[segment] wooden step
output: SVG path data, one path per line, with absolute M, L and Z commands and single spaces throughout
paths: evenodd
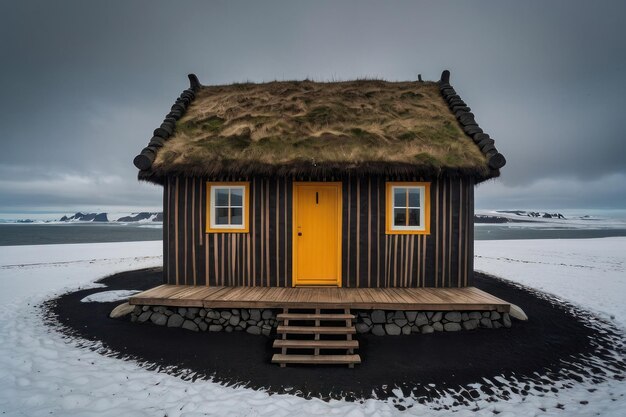
M 282 334 L 355 334 L 356 332 L 355 327 L 349 327 L 321 326 L 320 327 L 314 326 L 291 326 L 279 325 L 277 328 L 277 333 Z
M 355 316 L 351 314 L 316 314 L 294 313 L 282 313 L 277 315 L 277 320 L 351 320 L 355 319 Z
M 275 348 L 308 349 L 306 348 L 314 349 L 312 348 L 325 349 L 355 349 L 359 347 L 358 340 L 282 340 L 278 339 L 274 341 L 273 346 Z
M 358 354 L 338 355 L 298 355 L 274 354 L 272 358 L 272 363 L 291 364 L 339 364 L 343 365 L 348 364 L 361 364 L 361 359 Z

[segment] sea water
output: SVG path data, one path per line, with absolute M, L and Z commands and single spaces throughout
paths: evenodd
M 116 242 L 162 240 L 162 223 L 94 223 L 90 222 L 80 223 L 0 223 L 0 246 L 81 243 Z M 626 236 L 626 211 L 621 210 L 567 211 L 553 210 L 549 212 L 559 212 L 564 214 L 567 220 L 544 220 L 525 223 L 476 224 L 474 228 L 474 240 L 544 239 L 570 239 Z

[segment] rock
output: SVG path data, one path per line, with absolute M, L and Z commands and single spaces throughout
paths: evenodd
M 385 335 L 385 331 L 382 324 L 375 324 L 372 328 L 372 334 L 376 335 L 377 336 L 383 336 Z
M 268 325 L 263 325 L 261 330 L 263 335 L 268 336 L 269 336 L 272 329 L 272 327 Z
M 242 327 L 238 325 L 239 326 L 237 326 L 233 329 L 236 331 L 240 331 L 244 329 Z M 241 322 L 244 323 L 246 322 Z
M 480 323 L 481 327 L 490 328 L 494 327 L 493 326 L 491 320 L 488 318 L 483 317 L 480 321 Z
M 123 317 L 135 311 L 135 306 L 130 305 L 127 301 L 117 306 L 113 309 L 109 315 L 109 317 L 114 319 L 116 318 Z
M 199 324 L 198 322 L 198 327 L 199 327 L 201 331 L 206 331 L 208 327 L 207 323 L 206 323 L 202 321 L 201 320 Z
M 361 321 L 369 326 L 373 325 L 372 324 L 372 320 L 368 317 L 363 317 Z
M 370 330 L 371 326 L 363 322 L 359 323 L 357 323 L 355 327 L 356 327 L 356 331 L 359 333 L 368 333 Z
M 242 322 L 241 320 L 238 327 L 242 328 L 240 329 L 245 329 L 247 326 L 247 322 L 242 320 Z
M 433 322 L 440 322 L 443 316 L 443 313 L 439 311 L 437 312 L 435 312 L 430 319 L 432 323 Z
M 444 317 L 444 318 L 450 322 L 456 323 L 460 323 L 462 318 L 461 313 L 456 311 L 452 311 L 454 312 L 447 312 Z
M 461 325 L 457 322 L 449 322 L 444 324 L 444 330 L 449 332 L 456 331 L 460 331 L 461 329 Z
M 253 309 L 251 310 L 250 311 L 250 317 L 252 321 L 258 322 L 260 319 L 261 321 L 261 313 L 259 309 Z
M 208 310 L 207 313 L 207 317 L 211 319 L 218 319 L 220 318 L 220 314 L 218 311 L 212 310 Z
M 469 316 L 468 313 L 464 312 L 462 313 L 461 314 L 461 319 L 462 321 L 466 321 L 469 320 Z
M 131 322 L 135 322 L 137 321 L 137 317 L 139 317 L 133 313 L 131 316 Z
M 206 309 L 202 308 L 201 310 L 200 308 L 198 315 L 199 313 L 199 316 L 203 318 L 206 317 L 207 311 Z
M 261 317 L 265 320 L 267 320 L 273 317 L 274 315 L 272 311 L 268 309 L 267 309 L 263 311 Z
M 234 315 L 238 315 L 236 316 L 240 315 L 240 313 L 239 309 L 231 309 L 231 313 Z
M 199 324 L 201 321 L 202 323 L 202 318 L 200 317 L 196 317 L 193 319 L 194 323 Z
M 261 334 L 261 330 L 259 327 L 255 326 L 249 326 L 248 328 L 247 326 L 246 332 L 252 334 L 256 335 L 260 335 Z
M 185 320 L 182 325 L 181 327 L 188 330 L 195 331 L 199 331 L 199 328 L 197 324 L 190 320 Z
M 155 324 L 161 326 L 163 326 L 167 324 L 168 319 L 166 315 L 161 313 L 155 312 L 150 316 L 150 320 Z
M 224 319 L 229 320 L 232 315 L 233 314 L 229 311 L 222 311 L 220 314 L 220 316 Z
M 404 325 L 406 326 L 402 327 L 402 333 L 403 335 L 407 335 L 411 334 L 411 326 L 409 325 Z
M 399 319 L 401 320 L 405 320 L 406 318 L 404 312 L 399 310 L 400 311 L 395 311 L 393 314 L 393 320 Z
M 199 308 L 193 307 L 192 307 L 190 308 L 188 308 L 185 316 L 190 319 L 196 318 L 195 317 L 197 314 L 198 316 Z
M 427 311 L 429 312 L 426 312 L 426 315 L 429 320 L 431 319 L 434 314 L 435 313 L 431 311 Z
M 386 322 L 386 317 L 384 311 L 380 310 L 374 310 L 371 315 L 372 322 L 375 324 L 381 324 Z
M 469 318 L 469 319 L 480 320 L 482 318 L 482 314 L 479 312 L 471 312 L 468 314 Z
M 499 320 L 501 317 L 500 313 L 499 313 L 496 311 L 492 311 L 490 315 L 490 318 L 492 321 Z
M 178 314 L 184 317 L 187 311 L 187 309 L 183 307 L 179 307 L 177 310 Z
M 435 331 L 443 331 L 444 329 L 443 324 L 442 326 L 441 322 L 434 322 L 432 325 L 432 326 Z
M 146 322 L 150 317 L 152 314 L 152 312 L 150 311 L 144 311 L 138 316 L 137 321 L 140 323 Z
M 504 313 L 502 317 L 502 322 L 505 328 L 510 328 L 512 324 L 508 313 Z
M 142 310 L 143 311 L 141 306 L 135 306 L 133 312 L 133 314 L 137 315 L 141 314 Z
M 227 325 L 224 329 L 225 331 L 230 333 L 231 332 L 232 332 L 234 328 L 232 327 L 234 326 Z
M 494 321 L 492 322 L 493 328 L 498 329 L 503 327 L 501 323 L 497 321 Z
M 212 324 L 214 325 L 210 325 L 208 330 L 210 331 L 208 332 L 215 332 L 222 331 L 223 327 L 224 326 L 220 325 Z
M 418 326 L 423 326 L 429 324 L 429 319 L 428 321 L 427 315 L 422 312 L 420 312 L 417 316 L 415 320 L 415 324 Z
M 167 322 L 167 326 L 170 327 L 179 327 L 183 324 L 184 320 L 184 319 L 181 315 L 177 314 L 172 314 L 169 318 Z
M 401 328 L 397 325 L 393 323 L 387 323 L 389 324 L 385 324 L 385 330 L 388 335 L 400 335 L 401 333 Z
M 487 318 L 488 318 L 490 317 L 490 313 L 491 312 L 487 311 L 482 313 L 482 317 Z
M 412 325 L 411 327 L 411 331 L 414 333 L 420 333 L 420 328 L 416 325 Z
M 395 324 L 400 327 L 403 327 L 408 324 L 408 322 L 405 318 L 401 319 L 394 318 L 394 324 Z
M 229 320 L 229 324 L 233 326 L 237 326 L 241 320 L 239 315 L 232 315 Z
M 517 320 L 526 321 L 528 320 L 528 316 L 525 313 L 519 306 L 512 304 L 511 303 L 509 315 Z
M 470 319 L 466 321 L 465 320 L 462 324 L 462 327 L 466 330 L 473 330 L 477 328 L 479 324 L 479 321 L 476 319 Z
M 414 323 L 418 314 L 418 312 L 416 311 L 407 311 L 406 310 L 405 315 L 407 319 L 410 323 Z
M 425 325 L 420 328 L 422 334 L 426 334 L 433 333 L 435 329 L 431 326 L 429 325 Z
M 149 306 L 146 305 L 142 307 L 142 310 L 143 312 L 148 311 L 150 310 L 150 306 Z
M 166 310 L 167 309 L 163 306 L 157 306 L 153 308 L 154 313 L 155 312 L 164 314 Z
M 164 314 L 169 317 L 170 316 L 175 313 L 172 312 L 174 311 L 168 310 L 170 309 L 165 309 Z
M 248 310 L 246 309 L 242 309 L 241 312 L 241 317 L 243 321 L 247 321 L 249 319 L 250 315 Z

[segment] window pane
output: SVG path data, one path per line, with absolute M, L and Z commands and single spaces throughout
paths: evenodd
M 231 200 L 230 205 L 233 206 L 242 206 L 243 198 L 243 190 L 240 188 L 233 188 L 229 191 L 231 191 Z
M 403 209 L 394 209 L 394 226 L 405 226 L 406 224 L 406 209 L 402 208 Z
M 411 226 L 420 226 L 420 209 L 409 209 L 409 218 L 408 225 Z
M 243 225 L 243 223 L 242 208 L 231 208 L 231 225 Z
M 216 211 L 215 224 L 218 225 L 228 225 L 228 208 L 216 208 L 215 211 Z
M 229 190 L 227 189 L 216 189 L 215 192 L 215 206 L 228 206 L 228 194 Z
M 406 207 L 406 188 L 394 188 L 394 197 L 393 206 L 396 207 Z
M 418 188 L 410 188 L 409 191 L 409 202 L 408 206 L 411 207 L 420 207 L 420 189 Z

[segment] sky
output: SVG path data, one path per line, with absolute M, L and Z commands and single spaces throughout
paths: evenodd
M 508 161 L 500 178 L 480 184 L 476 190 L 476 207 L 509 209 L 626 208 L 626 139 L 623 126 L 626 107 L 626 35 L 624 31 L 625 1 L 530 1 L 216 1 L 0 1 L 0 218 L 10 213 L 159 210 L 161 206 L 161 187 L 137 181 L 132 159 L 144 147 L 179 93 L 188 86 L 187 73 L 196 73 L 203 84 L 299 79 L 344 80 L 360 77 L 376 77 L 391 80 L 439 79 L 442 69 L 451 70 L 451 82 Z

